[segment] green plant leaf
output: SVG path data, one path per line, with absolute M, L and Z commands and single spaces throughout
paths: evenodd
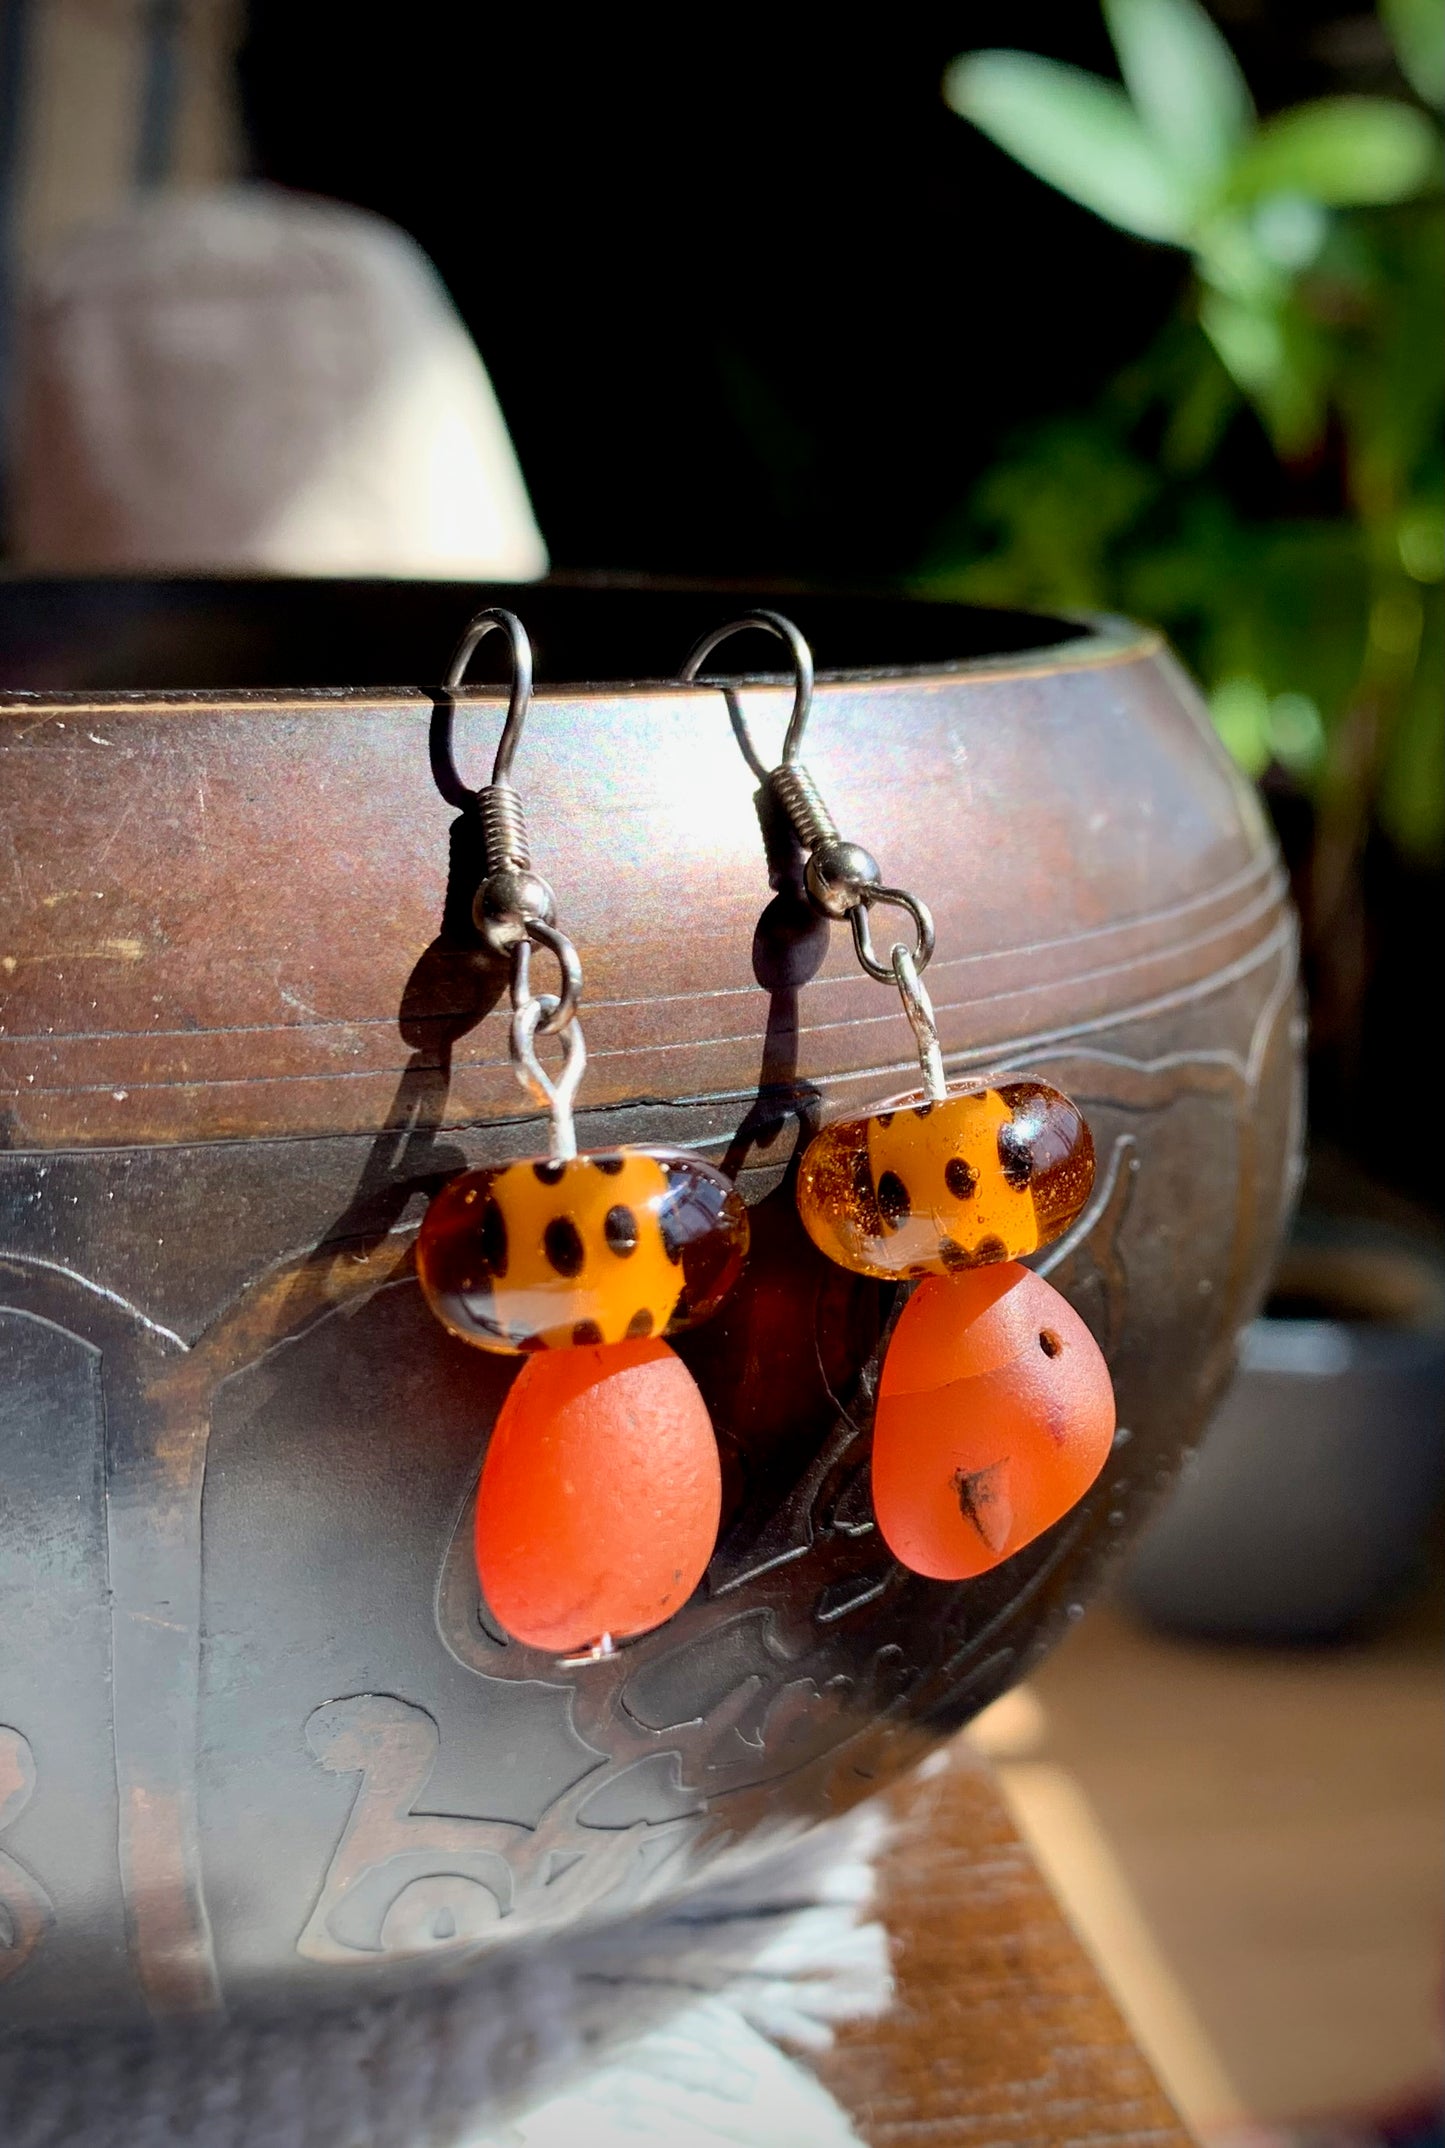
M 1296 691 L 1286 691 L 1273 697 L 1270 703 L 1267 734 L 1271 757 L 1281 765 L 1301 778 L 1311 775 L 1323 765 L 1327 743 L 1324 725 L 1317 705 L 1310 696 Z
M 1445 594 L 1437 588 L 1428 593 L 1419 654 L 1413 678 L 1387 746 L 1380 787 L 1380 818 L 1388 833 L 1406 851 L 1421 860 L 1439 864 L 1445 844 Z
M 1402 72 L 1421 99 L 1438 107 L 1445 106 L 1445 4 L 1440 0 L 1380 0 L 1380 13 L 1393 44 Z
M 1200 323 L 1231 376 L 1262 418 L 1277 452 L 1285 459 L 1297 458 L 1317 446 L 1325 428 L 1326 402 L 1321 374 L 1321 355 L 1305 323 L 1284 307 L 1250 303 L 1218 290 L 1205 290 L 1200 299 Z
M 1264 123 L 1235 164 L 1229 184 L 1236 198 L 1258 199 L 1273 194 L 1297 195 L 1331 206 L 1381 205 L 1405 200 L 1423 190 L 1435 169 L 1438 151 L 1436 135 L 1427 118 L 1410 105 L 1378 98 L 1337 97 L 1297 106 Z
M 1062 64 L 1021 52 L 985 51 L 954 60 L 945 75 L 944 92 L 948 104 L 1033 173 L 1095 213 L 1135 236 L 1187 246 L 1192 203 L 1180 175 L 1170 166 L 1119 86 Z
M 1230 374 L 1246 395 L 1255 401 L 1268 393 L 1286 363 L 1282 326 L 1274 309 L 1250 305 L 1222 292 L 1206 292 L 1200 303 L 1200 322 Z
M 1102 0 L 1106 20 L 1132 102 L 1165 159 L 1180 170 L 1192 186 L 1210 186 L 1221 177 L 1250 128 L 1254 114 L 1248 87 L 1231 49 L 1197 0 Z
M 1247 675 L 1237 675 L 1222 680 L 1210 697 L 1210 712 L 1216 729 L 1237 764 L 1253 777 L 1261 776 L 1270 761 L 1269 722 L 1270 703 L 1268 694 L 1258 679 Z

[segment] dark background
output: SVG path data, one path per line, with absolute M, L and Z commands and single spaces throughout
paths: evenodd
M 797 574 L 870 582 L 914 569 L 1014 425 L 1088 402 L 1169 316 L 1186 276 L 1184 256 L 1119 234 L 1026 174 L 944 106 L 942 72 L 959 51 L 1011 44 L 1115 74 L 1099 9 L 1078 3 L 892 9 L 873 16 L 813 8 L 576 11 L 419 5 L 369 12 L 299 0 L 253 0 L 240 62 L 244 114 L 259 174 L 373 209 L 404 226 L 439 266 L 487 361 L 557 568 L 639 568 L 706 575 Z M 1264 111 L 1313 94 L 1394 84 L 1389 52 L 1373 20 L 1326 6 L 1234 3 L 1217 9 Z M 1251 483 L 1278 483 L 1276 467 L 1261 448 Z
M 243 113 L 258 174 L 372 209 L 405 227 L 438 265 L 489 366 L 556 568 L 878 585 L 917 576 L 941 547 L 969 545 L 968 496 L 1018 428 L 1089 406 L 1176 312 L 1189 272 L 1185 255 L 1123 235 L 1032 177 L 947 109 L 940 86 L 948 61 L 964 50 L 1013 45 L 1118 76 L 1100 8 L 1080 2 L 891 8 L 871 18 L 813 8 L 583 12 L 415 5 L 368 18 L 309 0 L 252 0 L 239 62 Z M 1364 1109 L 1417 1049 L 1420 941 L 1443 917 L 1441 876 L 1372 837 L 1361 862 L 1365 977 L 1344 1022 L 1315 1028 L 1313 1126 L 1399 1190 L 1445 1200 L 1445 1157 L 1403 1150 L 1393 1116 Z M 1407 94 L 1376 17 L 1327 4 L 1228 0 L 1211 8 L 1241 60 L 1261 113 L 1339 91 Z M 1249 416 L 1230 427 L 1223 480 L 1241 512 L 1268 518 L 1343 512 L 1343 467 L 1330 450 L 1286 466 Z M 1306 911 L 1313 806 L 1275 773 L 1265 785 Z M 1306 976 L 1317 983 L 1317 951 L 1306 935 Z

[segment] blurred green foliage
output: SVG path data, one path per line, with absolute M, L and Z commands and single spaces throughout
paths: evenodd
M 1189 265 L 1177 317 L 1093 407 L 1044 422 L 1009 442 L 927 564 L 928 586 L 981 601 L 1124 611 L 1162 623 L 1206 682 L 1219 731 L 1247 770 L 1284 767 L 1313 794 L 1332 877 L 1347 869 L 1374 821 L 1413 856 L 1438 855 L 1445 844 L 1445 216 L 1440 197 L 1441 133 L 1430 109 L 1445 97 L 1445 0 L 1385 0 L 1381 10 L 1403 77 L 1400 96 L 1324 98 L 1260 119 L 1231 49 L 1197 0 L 1103 0 L 1123 86 L 1023 52 L 979 52 L 955 61 L 944 82 L 949 104 L 1037 175 L 1139 239 L 1180 249 Z

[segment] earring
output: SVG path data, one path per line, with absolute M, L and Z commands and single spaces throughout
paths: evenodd
M 984 1573 L 1019 1551 L 1076 1505 L 1105 1465 L 1116 1425 L 1108 1366 L 1087 1327 L 1060 1293 L 1018 1261 L 1061 1236 L 1080 1215 L 1094 1181 L 1094 1144 L 1081 1112 L 1064 1094 L 1037 1079 L 948 1084 L 934 1014 L 922 977 L 935 948 L 928 906 L 907 891 L 884 885 L 878 863 L 860 846 L 843 840 L 799 754 L 812 699 L 813 665 L 807 642 L 786 617 L 761 610 L 705 636 L 691 652 L 680 676 L 692 682 L 717 646 L 745 628 L 761 628 L 785 642 L 794 660 L 796 691 L 780 764 L 765 771 L 735 700 L 730 709 L 743 752 L 803 846 L 808 899 L 824 918 L 849 921 L 858 962 L 871 978 L 897 986 L 917 1044 L 924 1083 L 867 1115 L 826 1126 L 808 1144 L 797 1174 L 797 1201 L 808 1236 L 828 1258 L 859 1274 L 916 1284 L 889 1341 L 877 1397 L 872 1462 L 873 1505 L 879 1529 L 899 1562 L 923 1576 L 952 1582 Z M 905 913 L 913 932 L 880 960 L 872 936 L 872 914 L 886 907 Z
M 697 1587 L 715 1546 L 721 1503 L 720 1464 L 708 1412 L 691 1374 L 662 1338 L 709 1317 L 735 1281 L 749 1245 L 746 1206 L 724 1174 L 680 1149 L 627 1146 L 578 1154 L 572 1104 L 587 1061 L 578 1010 L 583 981 L 576 949 L 557 925 L 554 892 L 532 869 L 522 804 L 510 776 L 531 693 L 531 649 L 520 620 L 497 608 L 473 618 L 446 673 L 443 732 L 432 750 L 444 796 L 468 798 L 479 818 L 485 874 L 472 913 L 487 949 L 510 963 L 510 1057 L 521 1084 L 550 1112 L 548 1156 L 464 1172 L 430 1201 L 416 1244 L 417 1273 L 429 1306 L 452 1335 L 483 1349 L 525 1357 L 493 1429 L 476 1498 L 476 1555 L 480 1586 L 491 1612 L 515 1639 L 575 1660 L 610 1655 L 617 1640 L 661 1625 Z M 493 628 L 509 636 L 513 667 L 510 706 L 488 786 L 468 794 L 451 764 L 448 712 L 475 648 Z M 561 972 L 557 993 L 536 993 L 531 965 L 538 950 L 551 955 Z M 562 1062 L 549 1074 L 537 1055 L 541 1038 L 556 1038 Z

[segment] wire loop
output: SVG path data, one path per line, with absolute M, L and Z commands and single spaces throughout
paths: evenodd
M 742 631 L 754 629 L 765 631 L 785 643 L 792 655 L 795 675 L 794 701 L 778 766 L 789 766 L 797 760 L 811 708 L 814 688 L 814 665 L 810 647 L 796 625 L 783 614 L 760 608 L 702 636 L 690 652 L 678 676 L 685 683 L 697 683 L 702 664 L 721 644 Z M 770 771 L 763 766 L 728 682 L 705 681 L 722 687 L 728 694 L 733 727 L 747 763 L 760 782 L 766 782 Z
M 509 784 L 512 765 L 532 697 L 533 659 L 530 640 L 520 619 L 506 608 L 490 607 L 479 611 L 469 622 L 451 658 L 434 711 L 430 739 L 430 755 L 433 777 L 446 802 L 462 809 L 475 809 L 483 792 L 466 784 L 457 769 L 453 746 L 455 703 L 472 656 L 483 639 L 495 629 L 504 633 L 510 645 L 512 672 L 507 715 L 495 757 L 490 781 L 493 786 Z
M 553 925 L 538 917 L 528 922 L 527 937 L 517 942 L 511 951 L 511 995 L 514 1007 L 535 997 L 549 999 L 551 1006 L 547 1018 L 539 1024 L 539 1034 L 557 1035 L 576 1019 L 579 1009 L 583 982 L 580 960 L 571 940 Z M 531 956 L 535 947 L 545 948 L 557 961 L 560 973 L 560 990 L 558 994 L 534 995 L 531 988 Z
M 893 957 L 902 943 L 895 943 L 886 962 L 879 960 L 871 935 L 869 912 L 876 907 L 893 907 L 905 911 L 913 921 L 916 935 L 915 948 L 907 951 L 910 962 L 919 974 L 926 968 L 934 953 L 935 935 L 931 912 L 923 901 L 904 890 L 883 886 L 863 888 L 858 900 L 848 913 L 859 963 L 868 975 L 881 982 L 890 983 L 896 979 Z
M 515 1073 L 524 1088 L 548 1109 L 551 1122 L 550 1154 L 554 1161 L 570 1161 L 578 1154 L 572 1106 L 587 1063 L 586 1045 L 574 998 L 569 1012 L 564 998 L 553 994 L 534 995 L 530 988 L 530 941 L 521 941 L 512 952 L 512 1016 L 509 1035 L 509 1051 Z M 562 1051 L 562 1066 L 555 1075 L 548 1072 L 537 1055 L 537 1041 L 541 1035 L 557 1035 Z M 576 964 L 575 952 L 560 934 L 549 934 L 548 944 L 560 940 Z M 564 963 L 564 992 L 570 979 Z M 580 967 L 576 980 L 580 990 Z

